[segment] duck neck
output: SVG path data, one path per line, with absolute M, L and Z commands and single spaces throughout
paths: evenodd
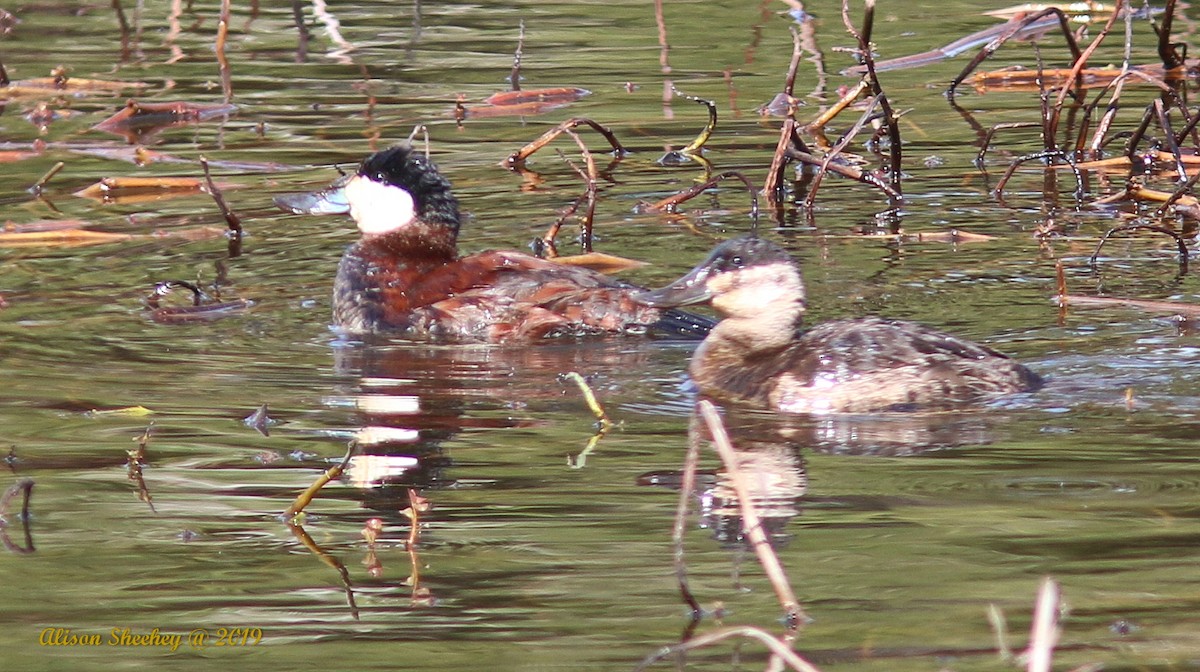
M 382 235 L 365 236 L 361 239 L 360 246 L 405 259 L 447 263 L 457 258 L 456 229 L 449 229 L 443 226 L 430 224 L 422 220 L 416 220 L 409 225 Z
M 704 372 L 710 373 L 739 366 L 746 361 L 771 356 L 792 345 L 802 324 L 806 306 L 803 290 L 788 286 L 777 286 L 764 289 L 776 295 L 764 297 L 760 292 L 757 298 L 765 301 L 754 310 L 723 310 L 719 300 L 713 304 L 724 316 L 698 348 L 691 367 L 694 378 Z

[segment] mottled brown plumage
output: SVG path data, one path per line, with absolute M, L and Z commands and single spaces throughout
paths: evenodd
M 806 331 L 800 327 L 806 307 L 804 287 L 798 266 L 783 249 L 763 239 L 748 237 L 725 242 L 689 274 L 664 289 L 639 295 L 638 299 L 656 306 L 673 306 L 710 301 L 723 318 L 693 355 L 688 372 L 700 391 L 707 396 L 794 413 L 846 413 L 953 408 L 1008 394 L 1039 389 L 1043 381 L 1027 368 L 995 350 L 918 324 L 874 317 L 827 322 Z

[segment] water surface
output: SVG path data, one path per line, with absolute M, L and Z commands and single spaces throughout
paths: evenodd
M 682 380 L 691 345 L 644 341 L 503 348 L 353 343 L 329 331 L 329 292 L 338 257 L 355 235 L 344 219 L 282 215 L 271 196 L 323 186 L 370 151 L 402 139 L 422 123 L 467 212 L 463 249 L 523 248 L 582 194 L 577 149 L 564 138 L 533 157 L 524 176 L 500 168 L 499 161 L 561 120 L 584 115 L 607 125 L 635 152 L 610 165 L 599 136 L 583 133 L 605 169 L 596 214 L 597 250 L 652 262 L 624 276 L 651 285 L 679 275 L 719 240 L 750 228 L 748 197 L 732 183 L 686 204 L 676 216 L 642 212 L 637 206 L 695 184 L 703 166 L 661 167 L 661 153 L 687 144 L 706 120 L 702 106 L 662 97 L 669 85 L 716 102 L 721 119 L 707 153 L 715 171 L 740 170 L 762 183 L 780 124 L 755 111 L 783 87 L 794 23 L 783 3 L 667 2 L 665 53 L 651 3 L 363 3 L 331 8 L 341 42 L 305 7 L 312 34 L 303 59 L 289 7 L 236 7 L 227 44 L 237 113 L 144 136 L 145 147 L 169 158 L 140 167 L 122 156 L 126 140 L 91 128 L 133 98 L 149 101 L 221 102 L 215 3 L 145 3 L 123 56 L 118 22 L 108 7 L 49 2 L 21 7 L 2 54 L 12 80 L 40 77 L 63 65 L 73 76 L 146 83 L 145 92 L 47 99 L 66 115 L 42 130 L 24 118 L 37 101 L 11 99 L 0 118 L 7 147 L 33 156 L 0 164 L 6 222 L 82 220 L 91 230 L 135 234 L 130 240 L 91 246 L 0 246 L 0 450 L 12 452 L 3 486 L 32 477 L 32 554 L 0 554 L 1 642 L 8 670 L 184 664 L 196 669 L 625 669 L 680 637 L 689 623 L 674 580 L 670 536 L 678 492 L 656 482 L 681 469 L 692 400 Z M 827 180 L 811 214 L 789 203 L 759 223 L 804 262 L 813 319 L 873 314 L 913 319 L 984 341 L 1025 360 L 1051 382 L 1045 391 L 949 418 L 795 422 L 783 436 L 750 433 L 743 456 L 787 485 L 771 525 L 796 593 L 811 617 L 795 647 L 825 669 L 1004 669 L 986 613 L 992 603 L 1007 615 L 1014 648 L 1023 646 L 1038 581 L 1054 576 L 1068 601 L 1058 667 L 1100 663 L 1110 670 L 1200 668 L 1196 570 L 1200 481 L 1194 331 L 1174 320 L 1125 309 L 1072 309 L 1064 317 L 1053 303 L 1055 260 L 1063 261 L 1072 291 L 1194 302 L 1195 274 L 1178 272 L 1169 240 L 1115 240 L 1097 271 L 1084 263 L 1113 215 L 1075 206 L 1069 177 L 1047 198 L 1040 167 L 1018 173 L 1001 203 L 987 193 L 1010 158 L 1039 148 L 1035 130 L 1004 134 L 986 172 L 973 166 L 979 134 L 940 94 L 964 59 L 885 75 L 883 83 L 904 117 L 906 206 L 888 217 L 886 199 L 859 184 Z M 724 605 L 699 631 L 745 623 L 780 632 L 780 607 L 738 534 L 737 519 L 710 491 L 698 494 L 685 541 L 692 588 L 705 606 Z M 198 176 L 203 155 L 247 232 L 236 257 L 223 237 L 148 236 L 225 225 L 207 194 L 106 204 L 72 194 L 104 176 Z M 888 56 L 919 52 L 993 24 L 980 3 L 881 3 L 875 39 Z M 142 301 L 158 280 L 219 281 L 222 297 L 253 300 L 250 310 L 210 323 L 162 324 L 149 320 Z M 531 116 L 454 115 L 456 99 L 472 108 L 507 84 L 522 21 L 524 87 L 576 86 L 592 92 L 571 106 Z M 805 120 L 833 100 L 851 61 L 836 2 L 809 3 L 829 78 L 822 89 L 807 61 L 797 82 Z M 40 646 L 46 627 L 109 640 L 112 630 L 210 633 L 209 646 Z M 959 102 L 978 126 L 1038 119 L 1036 93 L 965 91 Z M 339 459 L 364 427 L 378 440 L 312 503 L 301 533 L 278 519 L 296 495 Z M 619 426 L 587 451 L 595 422 L 565 371 L 584 373 Z M 688 658 L 692 670 L 763 665 L 758 647 L 716 647 Z M 430 500 L 416 553 L 407 552 L 409 488 Z M 958 243 L 883 235 L 896 223 L 908 234 L 965 231 L 993 236 L 988 242 Z M 127 452 L 152 424 L 143 474 L 148 500 L 130 478 Z M 260 628 L 259 644 L 215 647 L 218 628 Z M 383 520 L 372 572 L 361 530 L 374 517 Z M 996 66 L 1037 62 L 1027 44 L 1001 51 Z M 275 422 L 266 436 L 242 421 L 264 403 Z M 67 165 L 35 200 L 25 190 L 60 160 Z M 1033 235 L 1051 217 L 1072 237 L 1042 242 Z M 710 488 L 721 487 L 720 465 L 711 451 L 701 460 Z M 1154 60 L 1148 26 L 1137 27 L 1141 60 Z M 560 240 L 563 253 L 575 251 L 573 221 Z M 152 415 L 100 412 L 142 406 Z M 1042 55 L 1062 59 L 1048 38 Z M 831 138 L 854 122 L 839 117 Z

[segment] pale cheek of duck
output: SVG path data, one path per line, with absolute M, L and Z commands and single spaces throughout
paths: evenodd
M 415 204 L 411 194 L 401 188 L 380 183 L 361 176 L 355 176 L 348 181 L 344 189 L 345 197 L 350 207 L 350 213 L 362 233 L 366 236 L 377 236 L 386 234 L 403 227 L 412 222 L 415 217 Z

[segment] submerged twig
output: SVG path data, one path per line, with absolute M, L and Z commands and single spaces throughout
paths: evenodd
M 1042 582 L 1037 596 L 1031 629 L 1031 640 L 1027 650 L 1028 662 L 1027 672 L 1050 672 L 1054 648 L 1057 644 L 1061 633 L 1058 625 L 1061 594 L 1057 583 L 1047 576 Z
M 318 558 L 321 562 L 334 569 L 338 572 L 353 620 L 359 620 L 359 611 L 355 599 L 349 572 L 344 563 L 317 544 L 307 532 L 301 524 L 294 520 L 286 521 L 289 530 L 297 540 Z
M 30 554 L 36 550 L 33 543 L 30 524 L 29 508 L 32 488 L 35 482 L 30 478 L 21 478 L 7 489 L 0 497 L 0 541 L 8 551 L 19 554 Z M 23 495 L 21 512 L 19 516 L 24 532 L 24 545 L 18 545 L 12 541 L 8 534 L 9 524 L 7 520 L 11 503 L 19 492 Z
M 1089 260 L 1089 264 L 1094 266 L 1097 262 L 1101 249 L 1112 235 L 1119 232 L 1138 230 L 1147 230 L 1170 236 L 1176 243 L 1180 257 L 1179 262 L 1182 269 L 1186 270 L 1189 259 L 1189 254 L 1185 240 L 1175 231 L 1166 227 L 1147 224 L 1129 224 L 1111 228 L 1102 236 Z
M 143 468 L 145 463 L 146 451 L 153 426 L 153 422 L 146 428 L 141 436 L 133 439 L 139 443 L 136 449 L 127 451 L 128 457 L 127 466 L 128 478 L 137 485 L 139 499 L 147 504 L 152 512 L 157 513 L 152 498 L 144 479 Z
M 704 420 L 717 450 L 721 457 L 737 495 L 744 530 L 786 614 L 789 631 L 793 631 L 809 619 L 793 593 L 781 563 L 770 544 L 739 468 L 733 446 L 714 405 L 709 400 L 701 400 L 698 404 L 698 412 Z
M 635 668 L 635 672 L 641 672 L 658 661 L 719 642 L 732 637 L 739 637 L 757 640 L 768 648 L 773 655 L 798 672 L 821 672 L 818 668 L 800 656 L 786 644 L 762 629 L 749 626 L 739 626 L 708 633 L 698 636 L 676 645 L 663 647 L 657 652 L 647 657 Z
M 685 457 L 680 488 L 680 496 L 677 505 L 672 534 L 673 546 L 673 562 L 678 586 L 682 597 L 689 607 L 692 623 L 698 622 L 703 617 L 703 610 L 690 589 L 684 555 L 683 539 L 687 524 L 686 518 L 695 486 L 702 433 L 699 431 L 700 419 L 695 413 L 689 418 L 688 447 Z

